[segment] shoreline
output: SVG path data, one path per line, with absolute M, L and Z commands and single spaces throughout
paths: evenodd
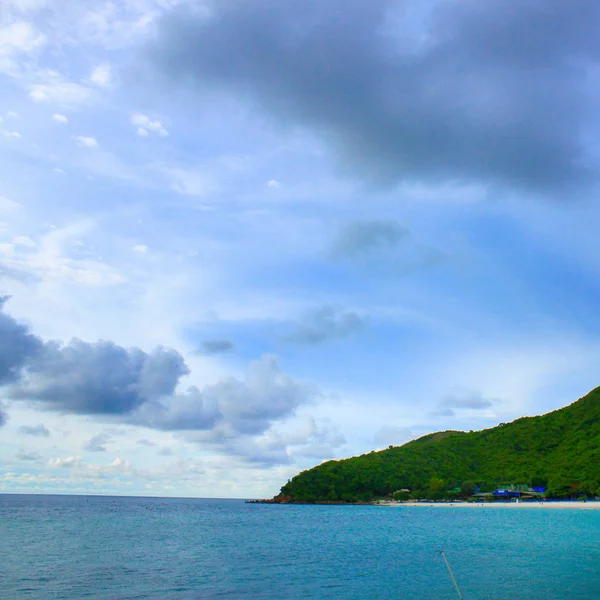
M 441 502 L 437 503 L 431 502 L 382 502 L 378 503 L 379 506 L 396 507 L 423 507 L 430 508 L 434 507 L 459 508 L 488 508 L 525 509 L 564 509 L 595 510 L 600 509 L 600 501 L 541 501 L 537 502 Z

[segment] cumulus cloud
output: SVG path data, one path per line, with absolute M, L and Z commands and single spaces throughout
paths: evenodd
M 206 340 L 201 343 L 197 354 L 206 355 L 215 355 L 230 352 L 234 349 L 234 344 L 231 340 L 223 339 L 213 339 L 209 340 Z
M 18 381 L 24 367 L 37 357 L 43 350 L 43 341 L 29 332 L 28 328 L 15 320 L 4 312 L 4 307 L 9 297 L 1 297 L 0 302 L 0 385 L 4 385 Z
M 182 356 L 176 351 L 159 347 L 149 354 L 137 348 L 126 349 L 108 341 L 90 343 L 75 339 L 65 345 L 55 342 L 46 343 L 40 353 L 28 365 L 28 378 L 10 388 L 9 393 L 13 399 L 25 399 L 42 403 L 47 408 L 76 414 L 121 415 L 130 413 L 150 399 L 173 393 L 180 378 L 189 373 Z
M 431 413 L 435 416 L 446 416 L 451 417 L 456 415 L 455 410 L 483 410 L 488 409 L 501 401 L 497 398 L 491 398 L 484 395 L 480 392 L 474 391 L 459 391 L 448 394 L 442 398 L 438 404 L 436 410 Z
M 293 415 L 297 408 L 314 400 L 319 393 L 314 387 L 298 382 L 283 372 L 276 357 L 267 356 L 250 364 L 246 377 L 242 380 L 230 377 L 203 388 L 192 387 L 184 394 L 178 394 L 173 397 L 141 406 L 134 417 L 136 422 L 157 429 L 176 431 L 202 431 L 202 442 L 215 443 L 226 437 L 240 435 L 257 435 L 265 432 L 274 422 Z
M 45 342 L 4 312 L 6 297 L 0 300 L 0 385 L 13 384 L 6 390 L 7 396 L 16 400 L 23 399 L 40 402 L 47 408 L 76 414 L 119 415 L 130 413 L 149 400 L 173 394 L 180 378 L 190 373 L 182 356 L 174 350 L 159 347 L 148 353 L 138 348 L 124 348 L 108 341 L 90 343 L 75 339 L 65 345 L 55 341 Z M 21 377 L 25 369 L 28 377 Z
M 23 426 L 19 427 L 19 433 L 26 435 L 34 436 L 39 437 L 49 437 L 50 433 L 48 429 L 42 424 L 35 426 Z
M 306 314 L 296 325 L 293 331 L 286 337 L 287 341 L 298 344 L 313 345 L 319 344 L 328 340 L 344 338 L 354 333 L 364 326 L 364 320 L 358 313 L 351 311 L 343 311 L 333 306 L 323 306 Z
M 82 457 L 72 456 L 64 458 L 51 458 L 48 462 L 48 466 L 56 468 L 79 468 L 82 464 Z
M 233 3 L 211 3 L 211 12 L 195 11 L 184 4 L 160 19 L 158 36 L 148 52 L 152 63 L 168 77 L 185 84 L 192 82 L 199 93 L 216 88 L 252 103 L 259 109 L 291 126 L 302 125 L 318 133 L 329 143 L 348 172 L 379 183 L 424 179 L 478 181 L 546 192 L 595 179 L 596 166 L 582 135 L 585 128 L 596 128 L 593 106 L 597 85 L 589 83 L 600 58 L 597 33 L 600 27 L 600 5 L 588 0 L 534 0 L 525 4 L 491 0 L 482 4 L 457 0 L 436 3 L 427 12 L 415 0 L 399 4 L 391 0 L 353 0 L 265 2 L 261 0 L 245 0 Z
M 243 379 L 229 377 L 201 388 L 193 386 L 183 393 L 176 392 L 179 382 L 189 371 L 181 355 L 174 350 L 159 347 L 149 353 L 137 348 L 124 348 L 109 341 L 87 342 L 75 339 L 66 344 L 55 341 L 45 342 L 0 310 L 0 384 L 6 386 L 4 392 L 7 398 L 35 403 L 41 408 L 67 414 L 91 415 L 105 420 L 166 431 L 195 432 L 194 441 L 219 447 L 241 455 L 245 448 L 254 457 L 264 438 L 273 439 L 272 425 L 294 417 L 298 408 L 312 403 L 321 393 L 315 387 L 295 380 L 282 370 L 276 357 L 266 356 L 250 364 L 247 374 Z M 111 439 L 109 432 L 88 439 L 84 447 L 88 452 L 103 452 Z M 312 429 L 307 435 L 315 446 L 330 447 L 336 440 L 317 427 Z M 78 465 L 79 458 L 71 457 L 67 459 L 52 459 L 49 466 L 68 467 Z M 24 429 L 23 433 L 45 435 L 43 425 Z M 147 440 L 139 440 L 137 444 L 149 446 L 154 444 Z

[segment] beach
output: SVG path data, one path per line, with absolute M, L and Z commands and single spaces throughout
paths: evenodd
M 473 508 L 496 509 L 570 509 L 589 510 L 600 509 L 600 501 L 589 501 L 585 502 L 577 501 L 545 501 L 541 502 L 441 502 L 437 503 L 431 502 L 382 502 L 377 504 L 382 506 L 401 507 L 452 508 Z

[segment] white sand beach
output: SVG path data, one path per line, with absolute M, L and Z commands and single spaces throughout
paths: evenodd
M 416 507 L 437 508 L 448 508 L 493 509 L 568 509 L 589 510 L 600 509 L 600 501 L 589 501 L 585 502 L 577 501 L 542 501 L 538 502 L 450 502 L 446 503 L 442 502 L 438 503 L 422 502 L 398 502 L 378 503 L 382 506 L 401 507 L 412 508 Z

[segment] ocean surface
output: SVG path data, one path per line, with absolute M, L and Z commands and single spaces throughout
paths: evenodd
M 0 599 L 88 599 L 215 599 L 226 598 L 271 599 L 454 599 L 458 596 L 439 551 L 444 549 L 465 600 L 522 598 L 552 600 L 600 598 L 600 511 L 566 510 L 494 510 L 357 506 L 281 506 L 246 504 L 242 501 L 105 497 L 0 495 Z

